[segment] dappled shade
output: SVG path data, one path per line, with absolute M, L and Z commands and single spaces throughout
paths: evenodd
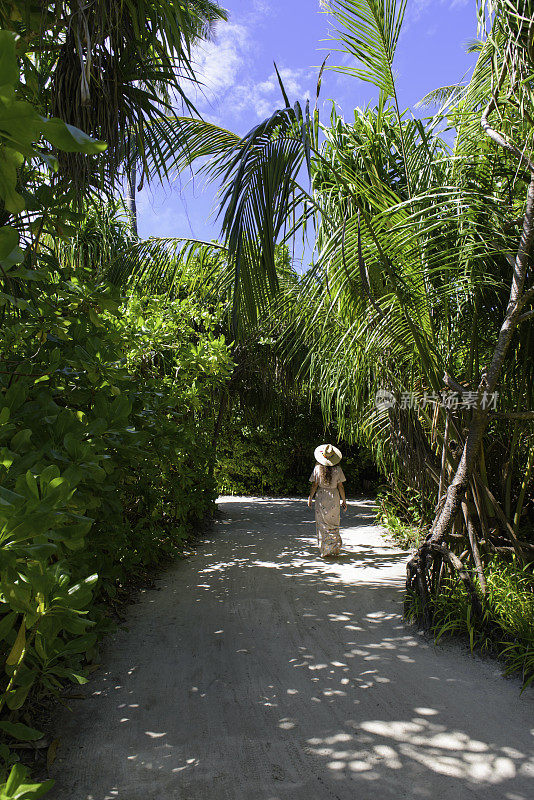
M 342 522 L 345 553 L 337 559 L 319 559 L 312 513 L 303 501 L 224 498 L 219 505 L 222 514 L 212 535 L 190 559 L 179 563 L 131 608 L 125 628 L 110 642 L 101 671 L 84 701 L 62 720 L 58 800 L 66 800 L 75 785 L 77 800 L 172 798 L 203 800 L 252 797 L 261 800 L 324 798 L 458 798 L 471 797 L 528 800 L 534 767 L 530 717 L 516 681 L 503 683 L 494 664 L 486 663 L 453 646 L 436 647 L 401 620 L 404 568 L 407 555 L 382 538 L 374 523 L 374 507 L 370 501 L 352 502 Z

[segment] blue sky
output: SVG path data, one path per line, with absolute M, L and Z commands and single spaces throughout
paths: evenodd
M 229 21 L 219 26 L 214 41 L 203 45 L 194 53 L 198 73 L 205 83 L 204 95 L 197 97 L 197 106 L 205 118 L 238 133 L 244 134 L 280 104 L 280 91 L 274 74 L 273 59 L 277 63 L 291 101 L 314 96 L 318 67 L 329 50 L 328 36 L 331 24 L 327 15 L 320 11 L 320 0 L 222 0 L 221 4 L 229 11 Z M 455 82 L 472 66 L 474 57 L 465 53 L 466 44 L 476 37 L 476 0 L 408 0 L 406 18 L 397 51 L 396 66 L 399 98 L 402 108 L 412 108 L 421 97 L 433 88 Z M 215 186 L 205 186 L 203 178 L 192 180 L 190 175 L 185 175 L 166 186 L 150 186 L 138 195 L 139 230 L 140 236 L 189 236 L 207 240 L 218 237 L 219 226 L 212 212 L 215 204 Z M 332 99 L 336 102 L 339 112 L 349 121 L 356 106 L 364 107 L 376 99 L 377 93 L 373 86 L 332 71 L 325 74 L 321 93 L 323 122 L 328 120 Z M 341 54 L 332 53 L 330 64 L 340 63 Z

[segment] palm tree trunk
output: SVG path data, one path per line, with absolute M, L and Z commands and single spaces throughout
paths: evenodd
M 522 233 L 514 266 L 514 273 L 506 315 L 501 327 L 491 362 L 487 370 L 483 375 L 478 388 L 480 399 L 484 392 L 489 396 L 494 392 L 498 384 L 501 370 L 526 297 L 523 292 L 530 251 L 534 235 L 534 168 L 529 186 Z M 456 473 L 448 489 L 445 504 L 432 525 L 430 540 L 434 543 L 441 542 L 450 529 L 453 521 L 458 512 L 467 487 L 474 474 L 481 442 L 489 420 L 489 408 L 483 408 L 479 405 L 474 411 L 462 454 Z
M 130 229 L 133 237 L 137 239 L 138 237 L 137 217 L 136 196 L 136 171 L 135 166 L 131 166 L 127 173 L 127 187 L 126 204 L 130 225 Z
M 496 106 L 495 95 L 482 115 L 481 122 L 484 132 L 495 142 L 518 157 L 520 163 L 528 165 L 531 176 L 527 194 L 522 231 L 513 267 L 513 274 L 508 305 L 489 366 L 482 374 L 478 389 L 479 402 L 474 410 L 460 461 L 452 481 L 447 490 L 445 502 L 436 515 L 427 540 L 408 564 L 408 583 L 414 587 L 426 586 L 429 548 L 439 548 L 450 530 L 464 500 L 466 489 L 474 477 L 481 444 L 489 419 L 489 407 L 483 407 L 480 401 L 485 392 L 488 397 L 495 391 L 512 337 L 521 319 L 521 312 L 527 303 L 534 295 L 534 285 L 525 291 L 525 284 L 534 234 L 534 164 L 529 160 L 512 144 L 492 128 L 488 120 L 489 114 Z M 423 606 L 427 605 L 427 595 L 419 589 Z M 519 558 L 522 554 L 514 537 L 513 543 Z M 429 616 L 425 607 L 424 616 Z

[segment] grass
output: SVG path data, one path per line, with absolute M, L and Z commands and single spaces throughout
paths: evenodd
M 511 560 L 496 556 L 486 560 L 484 567 L 487 589 L 484 601 L 484 620 L 475 619 L 466 591 L 459 580 L 446 576 L 441 584 L 439 594 L 432 600 L 432 632 L 437 642 L 444 636 L 460 636 L 468 641 L 472 651 L 487 652 L 497 656 L 504 662 L 504 675 L 519 674 L 523 681 L 523 690 L 534 683 L 534 584 L 533 565 L 521 565 L 514 556 Z M 429 510 L 419 493 L 390 486 L 379 489 L 377 521 L 387 528 L 396 544 L 405 549 L 418 547 L 426 535 Z M 420 598 L 415 594 L 409 594 L 406 603 L 406 616 L 411 619 L 421 619 Z M 473 580 L 478 583 L 473 571 Z
M 449 577 L 443 581 L 439 594 L 433 601 L 433 617 L 432 632 L 437 642 L 444 636 L 460 636 L 468 640 L 472 651 L 486 652 L 497 656 L 505 663 L 504 675 L 518 674 L 523 678 L 523 690 L 534 682 L 534 579 L 531 566 L 521 566 L 516 560 L 506 561 L 497 556 L 485 564 L 487 591 L 484 603 L 484 618 L 482 622 L 475 619 L 465 590 L 459 582 Z M 413 618 L 418 617 L 418 600 L 413 597 L 408 600 L 408 617 Z
M 377 515 L 377 521 L 382 525 L 387 528 L 396 544 L 403 549 L 417 548 L 424 538 L 425 533 L 424 518 L 421 499 L 418 493 L 406 491 L 401 492 L 391 487 L 382 487 L 379 491 L 377 497 L 378 508 Z

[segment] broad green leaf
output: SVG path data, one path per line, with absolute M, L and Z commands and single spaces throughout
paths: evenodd
M 21 194 L 16 191 L 17 179 L 17 169 L 22 163 L 23 159 L 22 155 L 11 148 L 0 144 L 0 199 L 3 200 L 6 208 L 10 213 L 17 214 L 23 211 L 25 207 L 24 199 Z
M 16 710 L 22 707 L 32 686 L 32 682 L 27 685 L 21 686 L 12 691 L 6 692 L 6 702 L 8 707 L 12 710 Z
M 17 246 L 2 261 L 4 272 L 10 272 L 10 277 L 16 278 L 17 277 L 23 277 L 27 280 L 37 280 L 37 278 L 34 274 L 34 271 L 24 270 L 20 270 L 10 271 L 12 267 L 23 262 L 25 255 L 23 250 Z
M 4 137 L 7 145 L 12 147 L 20 153 L 28 157 L 35 155 L 33 144 L 39 138 L 41 125 L 41 118 L 29 103 L 21 100 L 16 100 L 7 104 L 0 103 L 0 135 Z
M 52 527 L 55 520 L 54 512 L 48 513 L 49 512 L 36 510 L 31 513 L 22 513 L 11 519 L 7 522 L 2 533 L 2 539 L 14 542 L 21 542 L 28 539 L 33 539 L 38 536 L 44 535 Z M 39 508 L 43 508 L 45 503 L 41 503 Z
M 72 640 L 65 645 L 62 650 L 63 654 L 67 653 L 76 654 L 86 652 L 95 645 L 97 638 L 95 635 L 89 635 L 85 636 L 82 636 Z
M 60 477 L 60 472 L 59 468 L 55 465 L 49 465 L 42 471 L 39 478 L 40 482 L 41 490 L 42 490 L 54 479 Z
M 26 585 L 22 585 L 15 583 L 11 583 L 7 584 L 4 580 L 3 591 L 6 599 L 15 611 L 32 613 L 34 611 L 30 602 L 31 598 L 31 593 L 29 589 Z
M 14 795 L 9 796 L 9 800 L 37 800 L 47 794 L 54 785 L 56 781 L 49 779 L 42 783 L 24 784 L 20 784 L 17 791 Z
M 94 585 L 98 580 L 98 574 L 95 573 L 85 579 L 81 582 L 72 586 L 68 591 L 68 595 L 74 595 L 82 591 L 87 587 Z
M 25 649 L 26 645 L 26 628 L 25 619 L 23 619 L 16 637 L 15 642 L 6 660 L 6 665 L 12 666 L 18 664 Z
M 0 85 L 9 84 L 16 84 L 19 80 L 19 71 L 18 62 L 15 50 L 16 44 L 16 36 L 12 31 L 0 30 Z
M 28 771 L 28 768 L 19 763 L 18 763 L 13 766 L 5 786 L 5 792 L 7 796 L 14 796 L 14 793 L 18 788 L 27 775 Z
M 12 737 L 20 741 L 35 741 L 41 739 L 44 735 L 43 733 L 20 722 L 14 723 L 7 721 L 0 721 L 0 729 Z
M 0 100 L 4 105 L 8 105 L 15 100 L 15 88 L 13 84 L 4 84 L 0 86 Z
M 40 498 L 37 482 L 32 472 L 29 469 L 26 473 L 26 482 L 31 493 L 35 498 L 39 500 Z
M 19 408 L 25 400 L 27 396 L 27 390 L 22 382 L 17 382 L 10 387 L 5 394 L 4 399 L 5 405 L 9 407 L 12 413 Z
M 0 513 L 2 508 L 7 506 L 14 508 L 20 505 L 24 502 L 24 497 L 1 486 L 0 487 Z
M 14 248 L 18 246 L 19 242 L 19 234 L 17 230 L 10 226 L 4 226 L 0 228 L 0 261 L 3 261 L 10 255 Z
M 54 674 L 58 676 L 58 677 L 67 678 L 73 682 L 82 685 L 88 682 L 88 678 L 67 668 L 63 667 L 56 667 L 54 670 Z
M 16 451 L 21 450 L 25 450 L 29 446 L 32 433 L 31 429 L 26 428 L 17 432 L 13 437 L 10 444 L 12 449 Z
M 68 519 L 73 521 L 65 528 L 65 532 L 68 539 L 83 537 L 89 532 L 93 524 L 94 520 L 90 518 L 75 514 L 70 514 Z M 95 575 L 95 582 L 97 578 Z
M 68 124 L 57 118 L 46 119 L 42 118 L 41 130 L 44 138 L 52 145 L 65 152 L 76 152 L 88 154 L 96 154 L 105 150 L 107 146 L 106 143 L 92 138 L 77 128 Z
M 30 557 L 40 560 L 44 560 L 53 555 L 57 555 L 58 551 L 58 546 L 50 541 L 45 543 L 37 544 L 26 544 L 25 549 Z
M 78 551 L 83 549 L 85 545 L 84 544 L 84 538 L 78 538 L 66 539 L 68 538 L 63 539 L 63 543 L 69 550 L 74 551 Z

